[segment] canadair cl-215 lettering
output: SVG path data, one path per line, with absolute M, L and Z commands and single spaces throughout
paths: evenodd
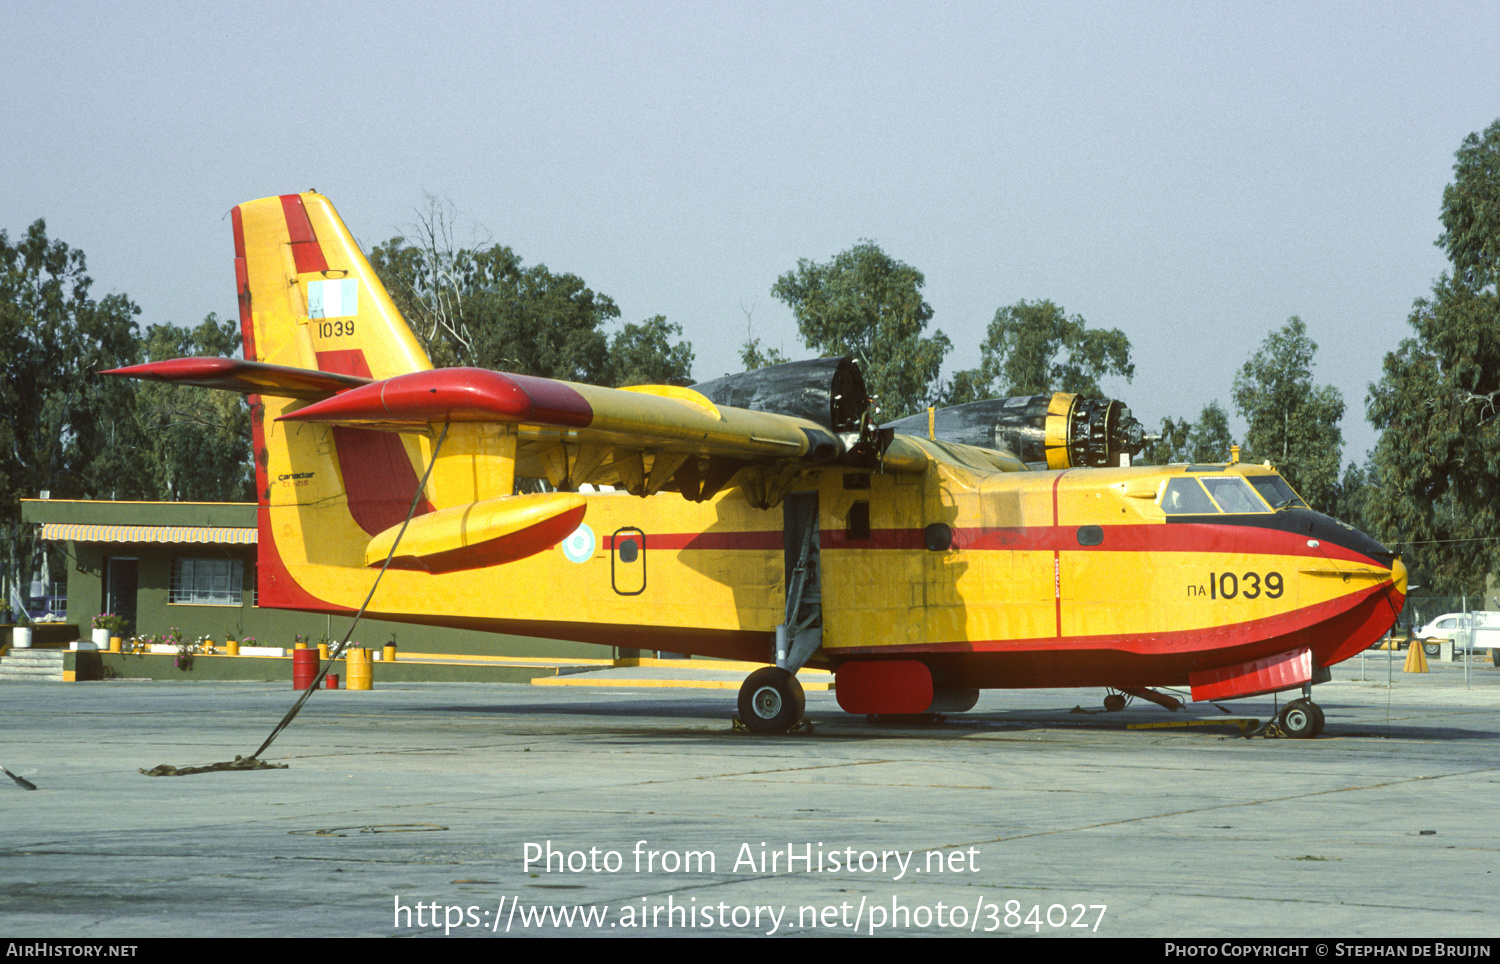
M 839 704 L 853 714 L 915 714 L 971 708 L 981 688 L 1087 686 L 1146 693 L 1151 686 L 1189 686 L 1194 699 L 1224 699 L 1303 688 L 1279 722 L 1292 735 L 1316 735 L 1323 721 L 1309 690 L 1333 665 L 1367 648 L 1392 625 L 1405 597 L 1406 571 L 1394 553 L 1353 529 L 1308 509 L 1270 467 L 1250 465 L 1128 466 L 1142 433 L 1123 405 L 1062 394 L 973 403 L 875 427 L 859 369 L 845 358 L 793 363 L 693 386 L 611 389 L 470 368 L 434 369 L 327 198 L 311 193 L 265 198 L 233 209 L 235 264 L 245 359 L 192 358 L 155 362 L 110 373 L 244 392 L 252 405 L 259 513 L 259 605 L 323 613 L 355 612 L 390 559 L 367 612 L 384 619 L 765 662 L 740 689 L 739 714 L 752 731 L 782 731 L 800 721 L 805 701 L 795 673 L 806 665 L 834 670 Z M 550 491 L 516 495 L 517 478 L 546 479 Z

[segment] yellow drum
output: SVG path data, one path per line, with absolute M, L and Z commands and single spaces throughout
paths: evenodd
M 346 690 L 372 690 L 372 654 L 369 650 L 362 648 L 350 648 L 346 653 L 346 669 L 347 681 Z

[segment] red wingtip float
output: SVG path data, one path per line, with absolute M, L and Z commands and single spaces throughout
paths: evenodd
M 618 390 L 474 369 L 434 370 L 330 203 L 312 193 L 252 201 L 234 209 L 236 267 L 246 359 L 179 359 L 110 372 L 254 394 L 260 522 L 260 605 L 327 612 L 357 609 L 389 556 L 392 562 L 367 611 L 382 618 L 763 661 L 740 690 L 740 715 L 753 731 L 783 731 L 802 716 L 801 667 L 834 669 L 840 705 L 852 713 L 916 713 L 969 708 L 983 687 L 1095 686 L 1140 693 L 1153 686 L 1190 686 L 1194 699 L 1222 699 L 1309 687 L 1385 633 L 1403 605 L 1407 573 L 1394 552 L 1305 506 L 1272 468 L 1252 465 L 1128 466 L 1141 444 L 1140 426 L 1119 403 L 1061 394 L 974 403 L 872 428 L 860 371 L 845 358 L 792 363 L 688 388 L 652 386 Z M 1323 715 L 1307 697 L 1290 704 L 1280 723 L 1292 735 L 1316 735 Z M 554 492 L 515 495 L 517 476 L 547 480 Z M 406 520 L 425 474 L 415 518 Z

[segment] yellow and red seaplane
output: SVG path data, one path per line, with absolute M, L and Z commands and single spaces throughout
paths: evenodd
M 366 611 L 384 619 L 765 662 L 740 688 L 739 715 L 751 730 L 777 733 L 798 723 L 806 705 L 796 674 L 804 665 L 834 670 L 839 704 L 851 714 L 916 714 L 972 708 L 981 688 L 1089 686 L 1165 699 L 1148 687 L 1188 686 L 1195 701 L 1302 689 L 1278 719 L 1289 735 L 1316 736 L 1324 719 L 1310 692 L 1333 665 L 1367 648 L 1392 625 L 1403 603 L 1407 573 L 1395 553 L 1355 530 L 1307 508 L 1275 470 L 1258 464 L 1129 466 L 1142 443 L 1140 426 L 1119 403 L 1060 394 L 972 403 L 875 426 L 859 369 L 846 358 L 793 363 L 694 385 L 612 389 L 471 368 L 434 369 L 328 199 L 309 192 L 256 200 L 233 209 L 235 268 L 245 357 L 163 360 L 110 373 L 243 392 L 252 404 L 259 512 L 259 605 L 323 613 L 355 612 L 386 569 Z M 517 479 L 546 480 L 545 491 L 518 494 Z

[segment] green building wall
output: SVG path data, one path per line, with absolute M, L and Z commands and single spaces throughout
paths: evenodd
M 242 640 L 252 636 L 258 645 L 291 647 L 297 634 L 339 641 L 352 623 L 352 616 L 334 616 L 257 607 L 254 603 L 256 546 L 220 543 L 67 541 L 67 618 L 88 639 L 92 617 L 105 611 L 105 580 L 109 558 L 137 559 L 136 634 L 163 634 L 175 626 L 188 641 L 207 634 L 221 645 L 230 633 Z M 23 500 L 22 509 L 24 522 L 81 525 L 200 527 L 255 529 L 256 506 L 237 503 L 168 503 Z M 604 647 L 364 618 L 354 633 L 353 642 L 376 648 L 394 640 L 401 652 L 528 657 L 549 659 L 610 658 L 612 651 Z M 168 590 L 173 558 L 229 558 L 243 561 L 245 576 L 239 605 L 204 605 L 168 603 Z

